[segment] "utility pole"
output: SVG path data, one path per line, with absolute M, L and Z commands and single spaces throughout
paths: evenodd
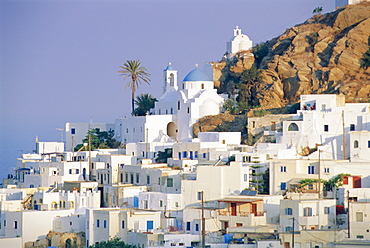
M 202 242 L 202 248 L 205 248 L 205 225 L 204 208 L 204 191 L 201 191 L 201 207 L 202 205 L 201 211 L 202 209 L 201 214 L 201 222 L 202 228 L 201 232 Z
M 146 128 L 146 158 L 148 158 L 148 128 Z
M 346 157 L 346 137 L 345 130 L 344 115 L 344 109 L 342 112 L 342 124 L 343 140 L 343 158 L 345 161 Z
M 295 219 L 293 216 L 292 221 L 293 221 L 292 226 L 292 243 L 291 247 L 294 248 L 294 230 L 295 226 L 294 228 L 295 224 L 294 226 Z
M 322 198 L 321 197 L 321 160 L 320 162 L 321 158 L 321 150 L 317 151 L 319 152 L 318 155 L 318 182 L 319 180 L 318 185 L 318 199 Z
M 349 204 L 350 205 L 349 190 L 347 190 L 347 206 L 348 204 L 347 208 L 348 207 L 347 211 L 347 215 L 348 229 L 348 238 L 350 238 L 350 208 Z
M 89 171 L 89 177 L 92 182 L 92 180 L 93 179 L 92 176 L 93 176 L 92 173 L 92 168 L 91 153 L 91 134 L 89 134 L 88 137 L 88 145 L 89 153 L 88 157 Z
M 74 135 L 72 135 L 72 150 L 71 148 L 72 152 L 72 161 L 74 161 Z

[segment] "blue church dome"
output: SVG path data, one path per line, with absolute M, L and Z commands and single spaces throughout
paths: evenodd
M 184 79 L 183 81 L 211 81 L 207 75 L 204 72 L 197 68 L 195 68 L 195 69 L 188 73 Z
M 170 70 L 174 70 L 174 69 L 171 63 L 169 63 L 169 64 L 164 71 Z

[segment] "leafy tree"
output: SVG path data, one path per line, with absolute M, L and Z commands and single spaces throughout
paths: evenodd
M 258 44 L 252 49 L 252 53 L 253 53 L 258 64 L 260 64 L 264 57 L 268 55 L 269 49 L 267 42 L 263 42 L 265 43 Z
M 241 81 L 237 86 L 238 89 L 240 89 L 237 99 L 238 102 L 244 102 L 251 106 L 259 105 L 258 104 L 258 100 L 253 97 L 255 92 L 257 92 L 259 84 L 263 81 L 262 80 L 261 70 L 257 69 L 255 66 L 251 68 L 243 71 L 240 77 Z
M 120 144 L 120 142 L 114 139 L 114 132 L 113 130 L 107 131 L 102 131 L 102 132 L 98 129 L 90 129 L 87 134 L 85 138 L 81 141 L 84 143 L 89 143 L 89 137 L 90 135 L 91 143 L 91 150 L 97 149 L 97 148 L 101 149 L 108 148 L 118 148 Z M 83 144 L 78 144 L 74 149 L 76 152 L 84 146 Z M 86 147 L 86 150 L 88 150 L 88 147 Z
M 230 98 L 226 100 L 223 105 L 223 109 L 226 111 L 229 111 L 230 114 L 236 114 L 237 112 L 237 107 L 235 105 L 236 103 L 234 99 Z
M 323 9 L 322 7 L 316 7 L 313 11 L 312 13 L 315 14 L 315 13 L 320 14 L 322 13 Z
M 370 68 L 370 49 L 364 54 L 363 55 L 363 56 L 360 61 L 360 64 L 361 68 L 365 69 L 366 70 L 369 66 Z
M 155 104 L 158 100 L 153 96 L 150 94 L 140 94 L 139 97 L 138 95 L 134 101 L 137 107 L 134 111 L 134 115 L 139 116 L 145 116 L 150 110 L 150 109 L 154 108 Z
M 158 151 L 158 155 L 156 159 L 155 160 L 156 163 L 167 163 L 167 159 L 172 157 L 172 148 L 166 148 L 165 151 Z
M 120 238 L 116 237 L 115 237 L 111 239 L 111 240 L 99 242 L 100 243 L 89 246 L 89 248 L 137 248 L 137 246 L 133 245 L 126 244 L 125 242 L 120 240 Z
M 132 100 L 132 116 L 134 113 L 134 103 L 135 93 L 139 85 L 143 82 L 148 83 L 149 85 L 150 80 L 149 78 L 150 74 L 146 72 L 146 68 L 142 66 L 139 60 L 128 60 L 122 65 L 124 66 L 120 66 L 122 70 L 118 71 L 120 75 L 125 76 L 124 79 L 130 78 L 126 86 L 126 88 L 130 87 L 131 91 L 132 95 L 131 94 Z

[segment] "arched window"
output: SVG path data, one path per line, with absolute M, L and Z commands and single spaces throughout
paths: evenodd
M 295 123 L 291 123 L 288 127 L 288 131 L 299 131 L 299 128 L 297 124 Z
M 356 139 L 354 142 L 354 148 L 358 148 L 359 147 L 359 143 Z
M 69 207 L 70 209 L 74 209 L 74 201 L 70 201 L 69 203 Z
M 58 207 L 58 206 L 57 202 L 53 201 L 51 204 L 51 208 L 53 209 L 57 209 Z
M 204 89 L 204 84 L 202 82 L 201 87 L 201 89 Z

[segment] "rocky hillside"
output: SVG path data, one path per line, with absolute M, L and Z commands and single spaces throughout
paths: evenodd
M 234 59 L 230 60 L 225 59 L 213 64 L 215 83 L 219 88 L 219 92 L 236 93 L 240 95 L 241 91 L 247 89 L 249 104 L 266 109 L 280 108 L 298 102 L 301 94 L 316 94 L 341 93 L 345 95 L 347 102 L 368 102 L 370 94 L 370 66 L 367 67 L 365 56 L 370 60 L 370 2 L 363 3 L 346 7 L 324 15 L 315 15 L 304 23 L 288 29 L 280 36 L 256 47 L 251 51 L 246 51 L 236 55 Z M 252 69 L 258 69 L 262 80 L 257 80 L 248 87 L 241 87 L 243 72 Z

